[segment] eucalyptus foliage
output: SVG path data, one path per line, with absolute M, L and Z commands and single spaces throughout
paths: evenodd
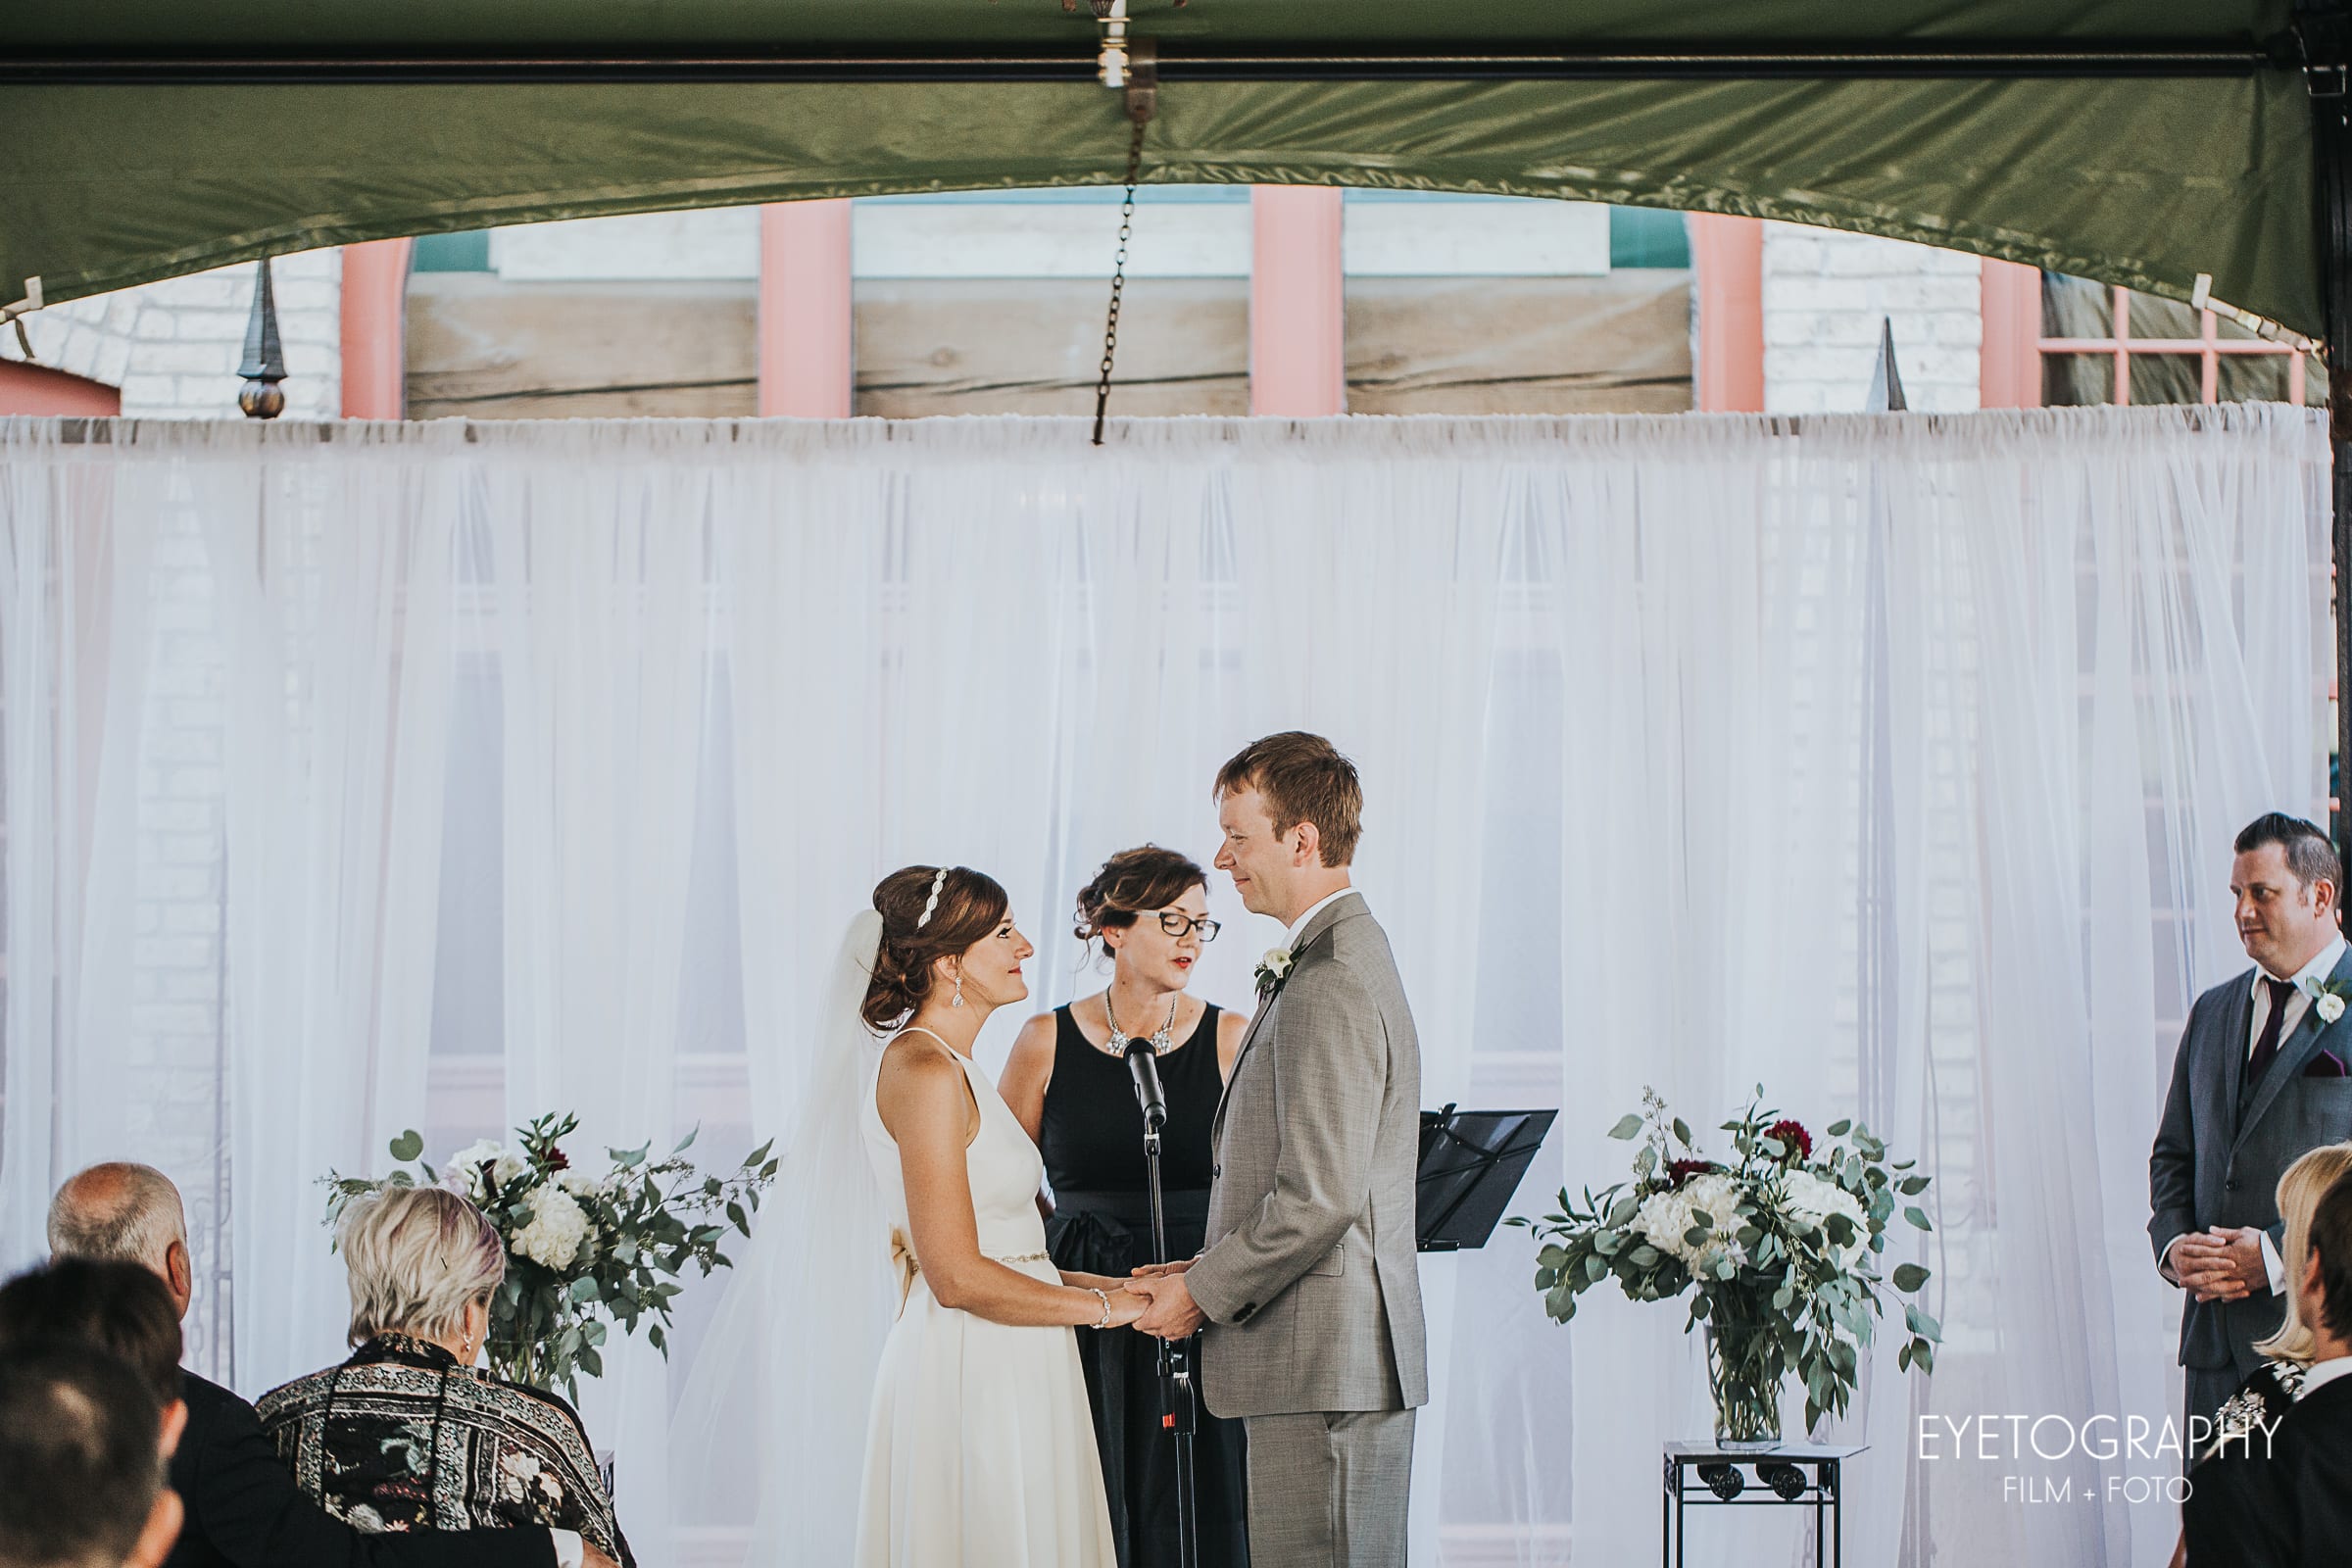
M 335 1226 L 352 1200 L 394 1187 L 437 1185 L 474 1201 L 498 1232 L 506 1250 L 506 1275 L 491 1303 L 487 1352 L 494 1372 L 513 1381 L 551 1391 L 560 1383 L 576 1400 L 578 1375 L 601 1376 L 609 1323 L 634 1335 L 643 1323 L 647 1341 L 666 1357 L 673 1303 L 686 1266 L 696 1265 L 704 1277 L 732 1262 L 719 1249 L 731 1233 L 749 1237 L 752 1216 L 779 1167 L 765 1143 L 725 1175 L 703 1175 L 685 1155 L 697 1136 L 691 1132 L 662 1158 L 650 1158 L 650 1143 L 633 1150 L 608 1150 L 610 1169 L 599 1177 L 575 1170 L 559 1142 L 578 1129 L 577 1117 L 543 1115 L 519 1130 L 515 1149 L 477 1143 L 439 1171 L 421 1159 L 422 1138 L 413 1129 L 392 1140 L 389 1152 L 400 1165 L 379 1180 L 327 1175 L 326 1224 Z
M 1761 1085 L 1745 1111 L 1720 1128 L 1731 1135 L 1736 1158 L 1722 1165 L 1699 1154 L 1689 1129 L 1652 1090 L 1644 1090 L 1642 1113 L 1623 1116 L 1609 1136 L 1624 1141 L 1642 1139 L 1630 1181 L 1575 1200 L 1563 1189 L 1558 1211 L 1538 1220 L 1513 1217 L 1540 1241 L 1535 1283 L 1552 1319 L 1569 1322 L 1582 1293 L 1611 1278 L 1635 1301 L 1690 1298 L 1686 1332 L 1705 1324 L 1772 1380 L 1793 1373 L 1806 1389 L 1806 1425 L 1846 1410 L 1886 1290 L 1916 1298 L 1932 1275 L 1924 1265 L 1906 1260 L 1881 1275 L 1893 1222 L 1930 1232 L 1925 1202 L 1931 1180 L 1910 1159 L 1887 1164 L 1886 1145 L 1857 1123 L 1841 1120 L 1827 1127 L 1831 1147 L 1816 1153 L 1808 1131 L 1763 1106 Z M 1903 1301 L 1906 1340 L 1897 1364 L 1932 1372 L 1941 1326 L 1914 1300 Z

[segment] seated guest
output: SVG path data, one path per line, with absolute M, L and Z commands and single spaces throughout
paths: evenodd
M 349 1274 L 351 1357 L 265 1396 L 256 1408 L 301 1484 L 334 1515 L 370 1532 L 540 1524 L 577 1531 L 597 1549 L 634 1568 L 577 1415 L 557 1396 L 489 1377 L 473 1369 L 487 1336 L 490 1300 L 504 1279 L 505 1251 L 490 1221 L 463 1198 L 437 1188 L 392 1188 L 348 1207 L 338 1237 Z
M 331 1517 L 295 1486 L 290 1472 L 262 1431 L 252 1406 L 230 1391 L 194 1374 L 183 1374 L 187 1426 L 171 1457 L 170 1484 L 185 1504 L 186 1520 L 165 1568 L 613 1568 L 572 1532 L 523 1529 L 452 1534 L 366 1535 Z M 168 1177 L 146 1165 L 108 1162 L 70 1178 L 53 1199 L 46 1223 L 54 1258 L 121 1261 L 145 1268 L 164 1285 L 177 1319 L 186 1315 L 194 1280 L 179 1194 Z
M 181 1522 L 179 1499 L 163 1485 L 162 1411 L 144 1377 L 121 1360 L 85 1346 L 54 1341 L 0 1349 L 0 1568 L 160 1568 Z
M 188 1419 L 179 1361 L 182 1343 L 178 1315 L 169 1291 L 154 1274 L 133 1264 L 67 1259 L 25 1273 L 0 1287 L 0 1352 L 27 1350 L 45 1344 L 74 1345 L 114 1356 L 142 1377 L 160 1411 L 161 1453 L 172 1455 Z
M 2243 1453 L 2233 1446 L 2192 1471 L 2184 1514 L 2187 1561 L 2195 1568 L 2222 1564 L 2258 1568 L 2316 1568 L 2342 1564 L 2352 1534 L 2352 1178 L 2339 1178 L 2324 1195 L 2315 1208 L 2301 1265 L 2287 1281 L 2300 1318 L 2312 1334 L 2310 1363 L 2300 1382 L 2300 1394 L 2267 1433 L 2251 1431 Z
M 2264 1360 L 2218 1410 L 2213 1431 L 2196 1459 L 2216 1456 L 2226 1446 L 2243 1446 L 2249 1434 L 2268 1429 L 2297 1397 L 2315 1351 L 2315 1335 L 2291 1290 L 2285 1298 L 2281 1330 L 2254 1345 Z M 2305 1268 L 2311 1222 L 2321 1198 L 2352 1168 L 2352 1143 L 2324 1145 L 2305 1153 L 2291 1164 L 2278 1183 L 2276 1199 L 2285 1233 L 2281 1250 L 2285 1279 L 2291 1282 Z

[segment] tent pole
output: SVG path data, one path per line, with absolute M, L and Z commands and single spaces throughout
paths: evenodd
M 1161 40 L 1157 67 L 1162 81 L 1269 81 L 2105 79 L 2240 77 L 2296 66 L 2292 37 L 2272 40 L 1909 43 L 1816 47 L 1642 45 L 1597 48 L 1333 49 L 1308 47 L 1225 48 Z M 410 46 L 355 53 L 51 53 L 18 50 L 0 58 L 0 85 L 176 85 L 520 82 L 1077 82 L 1098 80 L 1098 49 L 1090 36 L 1083 45 L 1045 53 L 989 52 L 882 54 L 658 48 L 601 53 L 548 49 L 467 53 Z
M 2332 516 L 2331 527 L 2332 597 L 2336 652 L 2336 766 L 2330 783 L 2338 803 L 2330 828 L 2340 855 L 2352 861 L 2352 811 L 2345 808 L 2348 787 L 2352 787 L 2352 101 L 2347 100 L 2348 66 L 2352 66 L 2352 21 L 2339 5 L 2312 6 L 2297 21 L 2313 113 L 2316 230 L 2326 322 Z

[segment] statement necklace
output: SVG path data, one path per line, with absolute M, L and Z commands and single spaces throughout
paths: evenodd
M 1107 1055 L 1124 1056 L 1130 1043 L 1136 1038 L 1123 1032 L 1117 1022 L 1111 1004 L 1111 991 L 1107 986 L 1102 998 L 1109 1031 L 1108 1043 L 1102 1048 Z M 1155 1056 L 1164 1056 L 1174 1049 L 1171 1036 L 1181 997 L 1172 998 L 1167 1021 L 1148 1039 Z

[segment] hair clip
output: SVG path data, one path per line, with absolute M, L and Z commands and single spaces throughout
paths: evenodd
M 936 871 L 924 909 L 917 922 L 917 930 L 923 928 L 933 916 L 936 910 L 946 879 L 949 873 L 947 868 L 943 866 Z

